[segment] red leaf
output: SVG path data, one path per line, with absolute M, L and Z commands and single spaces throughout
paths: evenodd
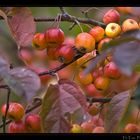
M 40 79 L 37 74 L 25 67 L 18 67 L 16 68 L 15 68 L 9 71 L 9 72 L 4 78 L 4 80 L 9 87 L 18 95 L 22 96 L 23 97 L 28 101 L 32 99 L 33 96 L 35 96 L 37 91 L 39 90 L 40 86 Z
M 71 116 L 74 115 L 76 116 L 76 112 L 77 113 L 81 114 L 79 113 L 79 109 L 84 120 L 84 116 L 86 113 L 85 109 L 87 108 L 86 105 L 86 99 L 79 87 L 73 82 L 66 80 L 60 80 L 58 84 L 54 85 L 50 85 L 44 97 L 42 105 L 40 114 L 42 119 L 42 122 L 44 129 L 45 132 L 54 133 L 52 132 L 59 133 L 68 133 L 70 129 L 71 125 L 70 120 L 68 119 L 72 119 Z
M 0 11 L 0 15 L 5 19 L 6 23 L 7 23 L 11 33 L 11 35 L 14 39 L 16 42 L 19 48 L 20 46 L 25 47 L 29 45 L 31 45 L 32 40 L 33 36 L 33 35 L 35 32 L 36 28 L 35 24 L 34 19 L 31 12 L 29 8 L 23 7 L 19 8 L 14 8 L 10 9 L 14 11 L 11 11 L 12 15 L 11 13 L 12 16 L 9 19 L 7 16 L 3 11 Z

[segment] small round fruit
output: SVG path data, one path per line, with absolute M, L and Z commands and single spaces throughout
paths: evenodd
M 103 127 L 97 126 L 99 127 L 94 128 L 92 132 L 93 133 L 105 133 L 105 128 Z
M 72 37 L 66 37 L 63 43 L 63 44 L 68 45 L 74 46 L 75 42 L 75 39 Z
M 106 43 L 110 42 L 112 39 L 110 38 L 105 38 L 101 40 L 98 44 L 98 45 L 97 49 L 99 53 L 101 53 L 103 49 L 103 45 Z
M 119 12 L 114 9 L 109 9 L 111 10 L 107 11 L 103 18 L 103 22 L 106 24 L 113 23 L 118 23 L 120 20 L 120 14 L 118 13 Z
M 8 127 L 8 133 L 27 133 L 25 125 L 23 121 L 21 120 L 17 121 L 15 121 L 10 123 Z
M 48 47 L 56 47 L 62 44 L 63 43 L 65 38 L 64 33 L 60 28 L 52 28 L 48 29 L 45 33 L 45 37 L 46 41 Z
M 138 125 L 131 123 L 129 123 L 125 126 L 124 131 L 126 133 L 138 133 L 140 131 L 140 127 L 139 129 Z
M 125 19 L 127 20 L 123 21 L 122 26 L 122 31 L 125 32 L 130 30 L 139 29 L 139 25 L 138 25 L 137 21 L 136 21 L 133 19 Z
M 95 116 L 93 116 L 91 120 L 91 123 L 95 125 L 96 126 L 104 126 L 104 123 L 102 118 L 98 118 L 100 117 L 97 115 Z
M 97 90 L 94 85 L 95 84 L 88 84 L 90 85 L 86 85 L 85 88 L 85 94 L 90 97 L 102 97 L 102 95 L 101 91 Z
M 105 32 L 103 28 L 99 26 L 96 26 L 92 28 L 89 32 L 89 34 L 91 34 L 94 38 L 96 42 L 99 42 L 102 38 L 103 40 Z
M 82 132 L 85 133 L 91 133 L 94 127 L 94 125 L 90 122 L 86 121 L 88 122 L 84 122 L 81 124 Z
M 88 113 L 93 116 L 98 114 L 100 110 L 100 103 L 93 103 L 92 105 L 88 107 Z
M 47 48 L 46 40 L 44 34 L 45 33 L 36 33 L 33 38 L 32 42 L 32 46 L 34 49 L 41 50 L 45 50 L 43 49 Z
M 93 80 L 94 81 L 95 81 L 97 77 L 102 76 L 103 76 L 104 72 L 103 74 L 103 67 L 102 66 L 98 68 L 92 72 Z
M 73 60 L 75 55 L 75 51 L 72 46 L 68 45 L 64 45 L 60 46 L 57 50 L 56 59 L 63 63 L 68 63 Z
M 26 128 L 29 132 L 41 132 L 41 119 L 39 115 L 37 114 L 31 114 L 27 116 L 26 116 L 25 120 L 25 124 Z
M 80 125 L 76 124 L 73 124 L 71 129 L 70 132 L 73 133 L 82 133 L 82 129 Z
M 11 102 L 13 103 L 9 103 L 9 108 L 7 113 L 7 117 L 9 118 L 17 121 L 22 119 L 25 113 L 24 107 L 20 104 L 19 103 Z M 6 110 L 6 106 L 8 105 L 4 104 L 1 109 L 1 112 L 3 116 L 5 116 Z
M 106 26 L 105 31 L 105 33 L 108 37 L 113 38 L 114 38 L 120 35 L 121 31 L 121 28 L 119 24 L 115 23 L 110 23 Z
M 83 75 L 83 73 L 81 71 L 78 75 L 78 80 L 81 84 L 86 85 L 91 84 L 93 80 L 92 74 L 90 73 L 86 74 L 88 75 Z
M 109 78 L 108 78 L 104 76 L 100 76 L 99 78 L 98 76 L 94 82 L 95 87 L 99 90 L 106 90 L 108 87 L 110 83 L 110 82 Z
M 79 34 L 78 34 L 76 38 L 75 39 L 75 46 L 79 51 L 84 52 L 88 52 L 86 53 L 93 51 L 95 48 L 95 39 L 88 33 L 84 32 Z
M 121 75 L 121 74 L 116 65 L 114 62 L 109 62 L 106 66 L 105 64 L 104 71 L 104 75 L 112 79 L 119 79 Z
M 51 47 L 47 49 L 47 55 L 49 59 L 53 60 L 57 60 L 58 47 L 51 48 Z

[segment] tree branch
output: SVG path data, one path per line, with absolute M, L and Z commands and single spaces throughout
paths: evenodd
M 104 23 L 97 21 L 93 19 L 81 18 L 69 15 L 70 14 L 62 14 L 61 21 L 71 22 L 75 23 L 75 19 L 76 20 L 81 23 L 93 25 L 97 26 L 101 26 L 101 27 L 105 28 L 106 26 Z M 35 17 L 34 20 L 36 22 L 52 22 L 57 18 L 55 17 Z
M 76 49 L 77 53 L 75 54 L 77 54 L 71 62 L 64 64 L 60 65 L 60 66 L 48 71 L 37 74 L 40 76 L 47 75 L 48 74 L 53 75 L 58 71 L 66 67 L 74 62 L 85 54 L 85 53 L 80 52 L 77 50 Z

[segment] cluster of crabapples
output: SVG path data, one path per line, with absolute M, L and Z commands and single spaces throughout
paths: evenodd
M 8 123 L 8 133 L 40 133 L 41 131 L 41 119 L 39 115 L 37 114 L 30 114 L 25 116 L 25 110 L 23 106 L 19 103 L 15 102 L 10 102 L 9 104 L 8 111 L 7 108 L 6 110 L 7 106 L 5 103 L 1 108 L 1 113 L 3 117 L 5 117 L 6 111 L 7 109 L 7 118 L 11 120 L 12 120 L 12 123 L 11 121 L 9 125 Z
M 71 66 L 68 72 L 64 70 L 68 68 L 66 68 L 58 72 L 59 76 L 63 78 L 69 79 L 75 70 L 79 70 L 75 78 L 75 79 L 83 88 L 85 92 L 85 96 L 90 97 L 101 97 L 105 96 L 106 91 L 109 87 L 112 80 L 118 80 L 122 75 L 116 65 L 113 61 L 111 54 L 107 56 L 102 65 L 97 66 L 95 70 L 91 72 L 86 75 L 83 75 L 83 71 L 87 66 L 91 62 L 87 61 L 91 59 L 102 52 L 105 46 L 110 41 L 115 38 L 119 38 L 121 34 L 127 31 L 136 29 L 140 29 L 140 25 L 136 20 L 132 19 L 127 19 L 120 23 L 120 15 L 118 11 L 114 9 L 109 9 L 111 10 L 107 11 L 103 17 L 103 21 L 107 27 L 103 28 L 100 26 L 95 26 L 87 32 L 81 32 L 74 38 L 65 37 L 64 33 L 59 27 L 55 28 L 55 27 L 47 29 L 44 33 L 36 33 L 33 38 L 32 43 L 32 48 L 34 51 L 35 56 L 39 57 L 43 61 L 47 61 L 52 69 L 53 68 L 59 65 L 56 61 L 60 63 L 66 64 L 72 62 L 79 52 L 83 54 L 83 56 L 75 61 Z M 7 115 L 10 119 L 14 120 L 9 125 L 8 131 L 12 133 L 15 132 L 40 132 L 41 130 L 40 121 L 40 117 L 37 115 L 28 115 L 24 118 L 24 122 L 22 119 L 25 113 L 24 108 L 20 104 L 16 103 L 10 103 L 9 109 Z M 99 113 L 101 108 L 101 103 L 94 103 L 91 105 L 89 105 L 88 110 L 89 114 L 92 115 L 92 119 L 89 120 L 80 124 L 72 124 L 71 133 L 104 133 L 105 131 L 103 118 L 98 118 Z M 45 68 L 37 68 L 32 64 L 33 58 L 34 60 L 32 53 L 25 49 L 22 48 L 20 57 L 37 73 L 43 72 L 49 70 Z M 128 123 L 124 128 L 124 132 L 128 133 L 133 132 L 139 132 L 140 128 L 136 124 L 132 123 Z M 45 75 L 40 77 L 42 82 L 46 82 L 51 76 Z M 2 115 L 5 116 L 6 104 L 2 108 Z

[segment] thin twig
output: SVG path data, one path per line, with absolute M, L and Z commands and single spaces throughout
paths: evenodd
M 10 89 L 7 85 L 1 85 L 0 88 L 8 89 L 7 90 L 7 96 L 6 107 L 5 116 L 2 117 L 3 125 L 3 133 L 6 133 L 6 120 L 9 107 L 9 102 L 11 90 Z
M 81 18 L 73 16 L 66 14 L 68 15 L 64 15 L 62 14 L 61 22 L 62 21 L 73 22 L 74 24 L 75 20 L 75 19 L 79 22 L 84 24 L 88 24 L 92 25 L 97 26 L 97 25 L 102 27 L 105 28 L 106 26 L 104 23 L 97 21 L 93 19 Z M 45 18 L 41 17 L 38 17 L 34 18 L 34 21 L 37 22 L 52 22 L 57 18 L 53 17 L 43 17 Z
M 45 72 L 39 73 L 39 76 L 47 75 L 48 74 L 52 74 L 50 75 L 54 74 L 53 75 L 58 71 L 66 67 L 74 62 L 85 54 L 85 53 L 78 52 L 80 53 L 76 56 L 75 57 L 71 62 L 64 64 L 60 65 L 60 66 L 53 69 Z

